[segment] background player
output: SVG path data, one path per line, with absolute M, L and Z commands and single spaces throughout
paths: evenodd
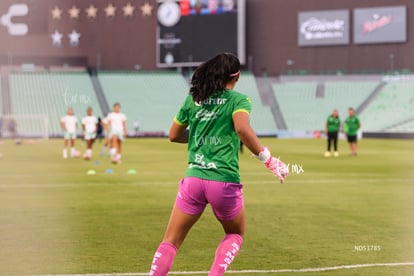
M 348 142 L 350 146 L 351 153 L 352 157 L 357 155 L 358 147 L 357 143 L 358 137 L 357 138 L 358 130 L 359 130 L 361 126 L 359 118 L 355 115 L 355 111 L 351 106 L 348 110 L 349 115 L 345 121 L 344 124 L 344 132 L 346 133 Z
M 82 134 L 86 143 L 86 151 L 84 155 L 84 159 L 87 160 L 91 159 L 92 155 L 92 150 L 93 144 L 97 134 L 97 129 L 98 119 L 93 115 L 93 111 L 91 107 L 88 107 L 87 112 L 87 116 L 83 117 L 81 123 L 82 121 Z
M 76 151 L 75 147 L 76 133 L 78 125 L 78 120 L 75 116 L 72 108 L 70 106 L 67 111 L 67 115 L 64 116 L 61 120 L 61 128 L 63 129 L 64 133 L 64 141 L 63 158 L 65 159 L 68 157 L 67 150 L 68 145 L 70 140 L 71 152 L 71 157 L 78 157 L 79 153 Z
M 327 135 L 327 150 L 325 153 L 325 157 L 329 157 L 331 154 L 331 145 L 333 144 L 334 151 L 334 155 L 335 157 L 339 156 L 338 149 L 338 135 L 340 127 L 340 121 L 337 109 L 334 109 L 331 115 L 328 116 L 325 127 L 325 132 Z
M 110 128 L 109 140 L 110 138 L 111 147 L 110 151 L 111 161 L 114 163 L 120 163 L 121 159 L 122 149 L 122 143 L 127 134 L 126 118 L 125 114 L 120 112 L 120 103 L 115 103 L 113 107 L 113 111 L 107 116 L 107 123 Z

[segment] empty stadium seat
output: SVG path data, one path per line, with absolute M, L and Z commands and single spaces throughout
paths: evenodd
M 260 93 L 256 84 L 255 76 L 251 73 L 243 71 L 235 87 L 235 90 L 246 95 L 251 99 L 252 103 L 252 111 L 250 117 L 251 124 L 253 129 L 259 134 L 265 134 L 269 132 L 273 132 L 276 130 L 276 126 L 271 109 L 268 103 L 263 103 Z
M 140 124 L 140 131 L 147 132 L 165 132 L 169 130 L 173 119 L 180 106 L 188 93 L 189 87 L 183 76 L 176 72 L 101 72 L 97 75 L 108 103 L 111 107 L 116 102 L 121 103 L 121 111 L 127 115 L 128 130 L 133 130 L 133 121 L 138 120 Z
M 287 124 L 288 130 L 301 131 L 311 131 L 324 129 L 327 117 L 335 108 L 339 110 L 341 120 L 344 121 L 348 115 L 347 111 L 349 107 L 358 108 L 364 101 L 375 89 L 379 83 L 375 81 L 356 81 L 352 82 L 348 81 L 326 81 L 324 84 L 324 91 L 322 95 L 317 95 L 317 82 L 306 81 L 308 82 L 294 82 L 275 84 L 273 86 L 274 94 Z
M 407 128 L 413 125 L 409 121 L 414 119 L 414 81 L 400 81 L 398 82 L 391 82 L 385 85 L 383 89 L 364 111 L 360 115 L 364 130 L 369 131 L 373 131 L 402 130 L 407 129 L 403 126 L 407 123 Z
M 90 105 L 94 110 L 94 115 L 97 117 L 102 115 L 90 78 L 87 72 L 75 73 L 69 73 L 61 72 L 57 73 L 49 72 L 37 72 L 25 73 L 18 72 L 9 74 L 11 105 L 13 114 L 46 114 L 49 118 L 49 135 L 63 135 L 60 125 L 60 120 L 66 113 L 69 106 L 73 108 L 76 117 L 80 121 L 82 117 L 86 115 L 86 110 Z M 17 121 L 19 133 L 23 133 L 30 129 L 30 121 Z M 79 133 L 80 131 L 80 123 L 79 124 Z

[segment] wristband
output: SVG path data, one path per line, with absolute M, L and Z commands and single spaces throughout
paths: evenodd
M 265 163 L 271 158 L 271 154 L 268 148 L 267 147 L 263 147 L 262 151 L 257 155 L 257 157 L 261 162 Z

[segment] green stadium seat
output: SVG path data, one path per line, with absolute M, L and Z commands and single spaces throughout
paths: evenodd
M 60 126 L 60 120 L 66 113 L 69 106 L 73 108 L 75 114 L 80 122 L 82 117 L 86 115 L 86 111 L 87 107 L 91 106 L 96 117 L 102 117 L 102 113 L 89 76 L 87 72 L 27 72 L 25 73 L 18 72 L 9 74 L 11 105 L 13 114 L 28 115 L 39 114 L 44 115 L 48 115 L 49 125 L 49 135 L 54 136 L 63 134 Z M 29 132 L 31 121 L 25 120 L 23 121 L 17 121 L 18 129 L 19 133 Z
M 255 77 L 252 73 L 246 72 L 242 72 L 241 76 L 235 87 L 235 90 L 248 96 L 249 96 L 252 102 L 252 111 L 250 117 L 251 124 L 253 129 L 259 134 L 264 134 L 268 132 L 273 132 L 277 129 L 270 106 L 263 103 L 261 96 L 256 83 Z
M 189 91 L 189 87 L 185 79 L 177 72 L 99 72 L 98 77 L 105 96 L 110 107 L 116 102 L 121 103 L 121 110 L 127 117 L 127 123 L 129 131 L 133 130 L 133 121 L 138 120 L 140 124 L 140 131 L 147 132 L 167 132 L 171 125 L 173 119 Z
M 99 72 L 98 77 L 103 89 L 106 99 L 111 107 L 115 102 L 121 102 L 121 109 L 127 116 L 128 129 L 133 130 L 133 121 L 138 120 L 140 123 L 140 131 L 145 132 L 168 132 L 174 117 L 189 91 L 189 85 L 182 75 L 177 72 Z M 234 89 L 250 97 L 252 101 L 252 112 L 251 119 L 252 125 L 257 132 L 274 131 L 276 128 L 274 120 L 269 106 L 264 106 L 261 99 L 256 83 L 254 75 L 248 72 L 242 72 L 242 76 Z
M 389 82 L 377 96 L 363 112 L 360 116 L 364 131 L 386 131 L 405 130 L 410 131 L 410 127 L 413 127 L 409 120 L 414 120 L 414 81 L 400 81 L 396 82 Z
M 316 95 L 318 83 L 316 81 L 298 82 L 292 82 L 273 85 L 274 94 L 285 120 L 288 130 L 297 131 L 306 131 L 323 130 L 325 127 L 326 118 L 335 108 L 339 110 L 341 120 L 344 121 L 347 116 L 348 107 L 358 108 L 377 86 L 379 82 L 371 81 L 346 82 L 332 81 L 326 81 L 323 95 L 318 97 Z

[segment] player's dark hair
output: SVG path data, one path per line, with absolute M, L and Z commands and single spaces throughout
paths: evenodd
M 192 95 L 194 102 L 200 102 L 206 99 L 213 94 L 222 91 L 226 90 L 226 86 L 231 80 L 231 79 L 237 76 L 240 70 L 240 63 L 238 59 L 235 55 L 228 53 L 222 53 L 209 60 L 200 65 L 195 71 L 192 77 L 191 82 L 190 94 Z

